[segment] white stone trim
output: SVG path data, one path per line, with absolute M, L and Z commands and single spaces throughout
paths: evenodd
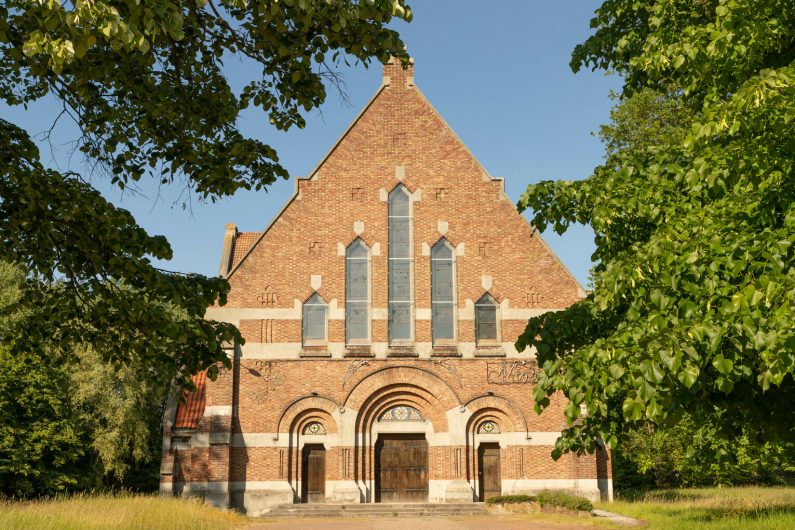
M 431 318 L 431 310 L 427 308 L 418 308 L 417 307 L 415 316 L 416 320 L 423 320 L 423 321 L 432 319 Z
M 212 405 L 210 406 L 205 406 L 204 413 L 204 417 L 217 416 L 232 416 L 232 406 L 222 405 Z
M 318 274 L 316 275 L 310 275 L 310 285 L 312 289 L 316 291 L 320 289 L 322 284 L 322 275 Z
M 449 421 L 454 428 L 447 432 L 434 433 L 430 422 L 376 422 L 370 434 L 374 442 L 379 434 L 408 433 L 425 434 L 429 446 L 461 446 L 466 445 L 465 423 L 471 414 L 463 414 L 456 408 L 446 412 Z M 561 432 L 543 432 L 535 431 L 530 433 L 520 432 L 509 432 L 497 434 L 477 434 L 476 443 L 487 442 L 498 442 L 501 448 L 512 446 L 548 446 L 551 450 Z M 299 435 L 299 448 L 305 443 L 319 443 L 324 445 L 327 449 L 340 446 L 351 447 L 355 444 L 354 424 L 357 411 L 350 409 L 346 411 L 344 419 L 353 418 L 352 422 L 345 422 L 341 416 L 337 414 L 339 432 L 325 435 Z M 232 447 L 268 448 L 280 448 L 296 446 L 296 441 L 287 433 L 263 432 L 265 433 L 233 433 L 231 440 Z M 208 435 L 199 433 L 193 436 L 191 447 L 209 447 Z
M 260 343 L 248 342 L 240 347 L 242 360 L 250 359 L 288 360 L 301 358 L 302 344 L 297 342 L 289 343 Z M 517 352 L 514 342 L 501 342 L 494 346 L 501 347 L 507 359 L 530 359 L 535 357 L 535 349 L 529 348 L 522 352 Z M 477 358 L 477 348 L 475 342 L 457 342 L 456 346 L 462 358 L 468 359 Z M 344 342 L 329 342 L 324 344 L 333 359 L 345 359 L 346 346 Z M 431 359 L 433 354 L 433 344 L 429 342 L 414 342 L 413 346 L 420 359 Z M 370 345 L 371 351 L 376 359 L 388 359 L 389 346 L 387 342 L 372 342 Z
M 275 320 L 302 320 L 301 300 L 295 299 L 294 308 L 243 308 L 221 307 L 209 307 L 205 314 L 205 318 L 239 325 L 240 320 L 270 319 Z M 541 315 L 547 312 L 558 311 L 562 309 L 544 308 L 515 308 L 510 306 L 510 300 L 504 299 L 500 305 L 502 313 L 502 320 L 524 320 Z M 458 310 L 458 321 L 474 320 L 474 302 L 470 299 L 465 299 L 465 307 Z M 334 298 L 328 301 L 330 320 L 344 320 L 344 309 L 338 306 L 338 299 Z M 387 308 L 374 307 L 372 320 L 386 320 L 388 313 Z M 427 311 L 430 315 L 431 308 L 416 308 L 415 311 Z M 415 319 L 421 319 L 415 315 Z

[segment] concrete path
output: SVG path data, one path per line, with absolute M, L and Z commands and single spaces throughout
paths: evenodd
M 408 530 L 554 530 L 583 530 L 594 527 L 590 520 L 562 522 L 535 520 L 531 517 L 509 516 L 473 516 L 469 517 L 443 518 L 432 517 L 406 518 L 401 517 L 392 519 L 386 518 L 369 519 L 363 518 L 315 518 L 274 519 L 248 528 L 246 530 Z

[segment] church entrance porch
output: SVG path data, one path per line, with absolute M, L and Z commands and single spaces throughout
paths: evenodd
M 375 446 L 376 457 L 375 482 L 375 502 L 389 503 L 394 502 L 428 502 L 428 443 L 423 434 L 381 434 Z

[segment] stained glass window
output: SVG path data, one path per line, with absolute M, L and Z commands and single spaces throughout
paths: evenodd
M 454 324 L 455 306 L 454 290 L 455 286 L 453 255 L 453 247 L 444 237 L 434 245 L 431 251 L 431 283 L 432 305 L 432 331 L 434 343 L 441 341 L 452 341 L 455 337 L 455 328 Z
M 412 317 L 411 298 L 411 275 L 413 262 L 411 244 L 411 205 L 409 192 L 403 185 L 399 185 L 389 194 L 388 213 L 388 271 L 389 341 L 407 341 L 411 339 L 411 323 Z
M 478 431 L 479 434 L 499 434 L 500 432 L 498 425 L 494 421 L 488 420 L 480 424 Z
M 326 319 L 327 307 L 325 302 L 321 296 L 317 293 L 313 293 L 303 304 L 302 313 L 302 331 L 303 341 L 305 344 L 309 342 L 321 343 L 326 341 Z
M 323 424 L 319 422 L 310 422 L 304 427 L 303 432 L 304 435 L 323 435 L 327 433 Z
M 477 341 L 496 342 L 499 340 L 498 330 L 497 311 L 498 305 L 496 301 L 490 294 L 486 293 L 477 302 L 475 306 L 476 334 Z
M 424 421 L 425 418 L 422 415 L 418 410 L 410 406 L 404 405 L 400 405 L 391 408 L 381 414 L 378 421 Z
M 346 289 L 345 318 L 346 342 L 363 342 L 369 340 L 369 249 L 361 239 L 357 239 L 346 249 Z

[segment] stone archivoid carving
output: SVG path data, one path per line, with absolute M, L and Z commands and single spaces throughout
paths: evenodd
M 275 391 L 284 381 L 284 376 L 275 369 L 276 363 L 269 361 L 256 360 L 251 364 L 243 364 L 241 361 L 241 368 L 247 370 L 248 373 L 259 379 L 258 389 L 250 395 L 252 400 L 259 404 L 265 400 L 269 392 Z
M 460 388 L 463 389 L 463 383 L 459 372 L 457 366 L 450 361 L 446 359 L 438 359 L 433 361 L 433 365 L 443 368 L 456 379 Z
M 275 368 L 275 363 L 271 361 L 266 361 L 258 360 L 253 362 L 253 367 L 250 363 L 248 365 L 241 363 L 241 369 L 245 369 L 250 374 L 259 379 L 257 389 L 249 395 L 250 399 L 256 404 L 260 405 L 266 402 L 269 394 L 277 390 L 284 382 L 284 377 Z
M 512 361 L 487 362 L 487 379 L 488 383 L 501 385 L 516 384 L 533 384 L 537 383 L 538 371 L 538 363 L 534 360 Z
M 310 422 L 304 427 L 303 432 L 304 435 L 325 435 L 326 431 L 323 424 L 319 422 Z
M 395 421 L 399 422 L 406 421 L 424 421 L 425 419 L 417 409 L 406 405 L 400 405 L 391 408 L 382 413 L 378 421 Z
M 494 421 L 488 420 L 480 424 L 478 430 L 478 434 L 499 434 L 500 430 L 497 424 Z
M 268 392 L 256 391 L 250 394 L 250 398 L 255 404 L 260 405 L 266 402 Z
M 345 374 L 343 378 L 342 387 L 344 389 L 352 376 L 360 369 L 370 364 L 369 361 L 361 360 L 354 360 L 348 367 Z

